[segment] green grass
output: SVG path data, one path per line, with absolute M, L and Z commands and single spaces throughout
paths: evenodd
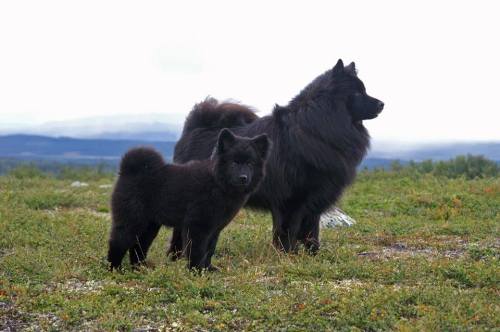
M 163 229 L 154 243 L 148 261 L 155 266 L 133 272 L 126 263 L 123 273 L 107 272 L 105 261 L 110 220 L 108 203 L 111 189 L 99 187 L 114 181 L 109 177 L 91 177 L 88 187 L 72 188 L 70 179 L 58 179 L 48 176 L 0 176 L 0 328 L 55 330 L 130 330 L 141 328 L 182 331 L 201 330 L 311 331 L 336 330 L 390 330 L 411 331 L 500 330 L 500 235 L 500 179 L 464 180 L 378 171 L 361 174 L 342 200 L 341 207 L 358 222 L 354 227 L 322 230 L 322 247 L 319 254 L 313 257 L 302 252 L 297 255 L 285 255 L 275 251 L 271 244 L 271 219 L 267 213 L 243 210 L 223 232 L 213 262 L 222 269 L 217 273 L 198 275 L 186 270 L 185 261 L 171 262 L 164 257 L 170 230 Z

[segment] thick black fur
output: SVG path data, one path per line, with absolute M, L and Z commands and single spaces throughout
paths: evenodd
M 249 198 L 248 205 L 268 209 L 273 213 L 273 241 L 276 246 L 286 251 L 295 251 L 299 241 L 314 254 L 319 248 L 319 220 L 322 213 L 339 199 L 343 191 L 355 178 L 356 169 L 369 148 L 369 135 L 361 121 L 374 118 L 382 111 L 384 103 L 368 95 L 362 82 L 357 76 L 354 62 L 345 67 L 340 59 L 335 67 L 321 75 L 300 92 L 287 106 L 276 106 L 271 115 L 258 118 L 247 124 L 242 124 L 239 120 L 230 128 L 239 135 L 248 137 L 266 133 L 274 143 L 267 165 L 266 176 L 260 188 Z M 208 125 L 198 120 L 204 108 L 201 103 L 187 118 L 182 136 L 175 148 L 174 161 L 180 163 L 196 160 L 202 160 L 209 157 L 217 139 L 217 121 Z
M 125 254 L 129 251 L 131 265 L 135 265 L 144 261 L 150 246 L 162 225 L 174 227 L 176 232 L 171 244 L 170 252 L 177 258 L 184 253 L 189 260 L 189 268 L 212 269 L 211 260 L 220 232 L 232 219 L 264 177 L 265 163 L 269 150 L 270 142 L 265 134 L 252 138 L 235 137 L 228 129 L 223 129 L 218 136 L 217 145 L 213 152 L 212 158 L 182 165 L 166 164 L 160 154 L 150 148 L 136 148 L 127 152 L 121 161 L 120 174 L 114 189 L 111 202 L 112 212 L 112 225 L 109 243 L 108 259 L 112 269 L 119 267 Z
M 186 120 L 183 134 L 189 134 L 194 128 L 204 128 L 219 129 L 238 126 L 242 126 L 252 122 L 259 117 L 247 106 L 232 102 L 219 103 L 215 98 L 207 97 L 203 102 L 196 104 Z

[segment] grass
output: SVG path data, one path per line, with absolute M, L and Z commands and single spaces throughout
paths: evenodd
M 386 330 L 413 331 L 430 330 L 498 330 L 500 325 L 500 236 L 500 179 L 455 179 L 376 171 L 361 174 L 342 200 L 341 207 L 358 222 L 354 227 L 322 230 L 322 248 L 317 256 L 312 257 L 302 252 L 297 255 L 285 255 L 275 251 L 271 244 L 271 219 L 267 213 L 243 210 L 223 232 L 216 251 L 215 264 L 222 269 L 217 273 L 197 275 L 185 269 L 185 261 L 171 262 L 166 259 L 165 253 L 170 231 L 163 229 L 153 245 L 148 261 L 155 267 L 133 271 L 126 264 L 123 273 L 107 272 L 105 258 L 110 221 L 108 204 L 111 188 L 102 185 L 113 183 L 109 176 L 89 177 L 89 187 L 71 188 L 72 179 L 58 179 L 48 176 L 1 176 L 0 182 L 0 329 L 83 330 L 135 330 L 198 331 L 249 330 L 261 331 Z

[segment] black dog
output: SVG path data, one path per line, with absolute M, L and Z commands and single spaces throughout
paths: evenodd
M 227 128 L 220 132 L 212 158 L 182 165 L 166 164 L 160 154 L 149 148 L 138 148 L 128 151 L 121 161 L 120 172 L 112 197 L 112 227 L 109 242 L 108 260 L 112 269 L 120 266 L 124 255 L 129 251 L 131 264 L 135 265 L 144 261 L 150 246 L 162 225 L 175 227 L 181 234 L 172 245 L 173 252 L 178 258 L 182 250 L 189 259 L 189 267 L 212 269 L 211 260 L 220 232 L 233 218 L 259 184 L 264 175 L 265 165 L 270 143 L 266 135 L 261 135 L 251 139 L 235 136 Z
M 338 200 L 343 191 L 354 179 L 357 167 L 366 153 L 369 146 L 369 135 L 361 121 L 376 118 L 384 106 L 383 102 L 368 95 L 362 81 L 358 78 L 354 63 L 345 67 L 340 59 L 334 68 L 319 76 L 303 90 L 286 107 L 276 106 L 271 115 L 259 118 L 247 124 L 241 124 L 241 120 L 235 122 L 231 129 L 240 136 L 252 136 L 265 133 L 270 137 L 274 145 L 267 164 L 266 177 L 260 187 L 250 198 L 247 204 L 251 206 L 269 209 L 273 217 L 273 243 L 286 251 L 295 251 L 299 240 L 314 254 L 319 248 L 319 218 L 324 211 Z M 213 105 L 206 106 L 202 103 L 196 106 L 186 121 L 183 134 L 175 148 L 174 160 L 180 163 L 208 158 L 214 146 L 220 125 L 217 118 L 213 116 Z M 200 120 L 204 108 L 209 106 L 213 122 L 209 124 Z M 221 110 L 221 120 L 227 111 Z

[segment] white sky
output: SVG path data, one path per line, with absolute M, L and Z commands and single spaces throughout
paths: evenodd
M 500 76 L 500 3 L 496 1 L 369 1 L 300 1 L 223 1 L 160 1 L 0 1 L 0 124 L 30 124 L 106 115 L 163 113 L 167 122 L 175 122 L 184 117 L 194 103 L 210 95 L 220 99 L 232 98 L 256 107 L 267 114 L 275 103 L 285 104 L 315 77 L 331 67 L 341 58 L 347 63 L 355 61 L 369 93 L 385 102 L 386 108 L 379 118 L 366 123 L 373 138 L 392 141 L 479 140 L 500 140 L 499 80 Z

